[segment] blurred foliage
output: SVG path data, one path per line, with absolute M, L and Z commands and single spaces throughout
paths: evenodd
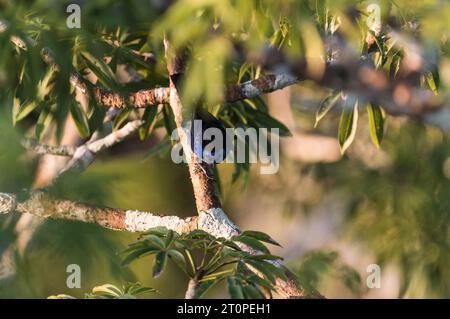
M 450 288 L 450 227 L 450 200 L 449 166 L 450 146 L 448 136 L 440 131 L 415 124 L 390 127 L 389 133 L 391 138 L 385 141 L 383 148 L 389 155 L 390 163 L 380 169 L 369 169 L 356 159 L 350 159 L 320 170 L 319 176 L 326 181 L 326 185 L 340 185 L 338 192 L 350 194 L 345 233 L 352 238 L 367 244 L 370 249 L 377 257 L 377 261 L 381 266 L 393 261 L 401 267 L 402 280 L 400 296 L 447 296 Z M 426 284 L 424 288 L 415 292 L 409 289 L 414 280 L 422 277 Z
M 311 219 L 318 208 L 329 212 L 323 218 L 338 221 L 336 228 L 336 244 L 324 242 L 324 251 L 311 252 L 291 263 L 307 288 L 311 286 L 319 289 L 327 283 L 345 280 L 345 275 L 338 276 L 342 262 L 332 249 L 342 246 L 342 241 L 360 248 L 361 256 L 367 256 L 383 270 L 393 265 L 399 269 L 400 278 L 399 297 L 433 297 L 448 298 L 450 278 L 449 268 L 450 260 L 450 203 L 449 199 L 450 173 L 450 147 L 448 135 L 437 129 L 401 120 L 390 120 L 388 124 L 388 133 L 381 150 L 365 148 L 361 149 L 351 147 L 348 154 L 340 161 L 333 164 L 289 164 L 289 177 L 282 173 L 268 184 L 255 192 L 271 193 L 290 215 L 301 213 Z M 296 192 L 286 192 L 286 184 L 302 188 L 298 178 L 305 180 L 309 189 L 302 189 L 302 197 Z M 344 284 L 357 297 L 367 289 L 357 285 L 356 276 L 354 281 Z M 364 144 L 369 137 L 359 133 L 354 140 Z M 328 208 L 318 206 L 329 199 L 338 204 Z M 364 274 L 366 266 L 355 263 Z M 251 187 L 259 187 L 252 183 Z
M 354 269 L 341 261 L 337 252 L 333 251 L 330 252 L 326 251 L 312 251 L 303 256 L 300 264 L 296 269 L 299 279 L 307 290 L 312 291 L 317 287 L 318 287 L 321 281 L 325 281 L 328 275 L 328 280 L 333 280 L 342 281 L 345 286 L 357 297 L 361 295 L 361 278 L 358 272 Z

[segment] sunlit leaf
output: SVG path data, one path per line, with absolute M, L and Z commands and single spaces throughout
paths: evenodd
M 144 123 L 139 129 L 139 137 L 141 141 L 144 141 L 147 137 L 148 136 L 150 127 L 154 120 L 156 116 L 157 112 L 157 107 L 147 107 L 142 118 L 144 122 Z
M 375 146 L 378 148 L 380 147 L 384 132 L 384 120 L 381 108 L 380 106 L 372 104 L 369 104 L 367 107 L 368 117 L 369 115 L 370 135 L 372 140 Z
M 343 111 L 342 111 L 339 125 L 338 138 L 339 144 L 341 149 L 341 153 L 344 153 L 351 144 L 352 143 L 356 133 L 357 124 L 358 116 L 358 102 L 356 101 L 353 107 L 344 107 Z
M 119 129 L 122 125 L 128 118 L 133 109 L 129 108 L 122 108 L 119 113 L 116 117 L 114 121 L 113 129 L 115 130 Z
M 425 77 L 428 84 L 428 85 L 435 95 L 438 95 L 439 91 L 438 93 L 440 82 L 440 80 L 438 68 L 437 69 L 436 65 L 432 65 L 432 70 L 425 73 Z
M 15 116 L 15 120 L 16 122 L 21 120 L 23 119 L 34 110 L 35 110 L 38 105 L 35 101 L 28 101 L 30 102 L 25 102 L 19 106 L 18 110 Z M 14 100 L 17 102 L 19 102 L 18 98 Z
M 326 97 L 321 103 L 319 107 L 316 112 L 315 122 L 314 127 L 317 127 L 318 124 L 321 119 L 335 106 L 341 95 L 340 93 L 333 93 Z

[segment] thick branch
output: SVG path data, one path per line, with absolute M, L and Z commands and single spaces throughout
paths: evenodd
M 118 93 L 96 86 L 95 89 L 95 97 L 97 103 L 105 106 L 119 108 L 123 108 L 129 106 L 136 108 L 142 108 L 161 104 L 165 104 L 169 102 L 170 89 L 164 87 L 145 90 L 141 90 L 130 94 L 126 97 Z
M 45 218 L 59 219 L 93 223 L 103 227 L 119 231 L 142 232 L 157 227 L 165 227 L 181 234 L 188 233 L 196 229 L 201 229 L 217 237 L 230 238 L 239 234 L 239 230 L 224 213 L 222 209 L 215 209 L 204 213 L 197 217 L 180 218 L 176 216 L 166 216 L 140 211 L 94 206 L 68 200 L 55 199 L 40 190 L 32 190 L 22 194 L 20 198 L 26 198 L 20 200 L 18 195 L 7 193 L 0 193 L 0 214 L 5 214 L 13 212 L 26 213 Z M 286 275 L 291 277 L 290 281 L 276 280 L 277 291 L 281 294 L 289 297 L 302 295 L 294 283 L 296 278 L 287 270 Z M 195 296 L 196 283 L 192 282 L 186 294 L 186 299 Z M 259 253 L 243 245 L 242 248 L 252 253 Z M 278 267 L 284 267 L 278 261 L 273 263 Z
M 20 196 L 27 198 L 20 202 L 16 194 L 0 193 L 0 214 L 5 214 L 14 211 L 21 213 L 27 213 L 44 218 L 50 218 L 71 220 L 84 222 L 95 223 L 103 227 L 121 231 L 140 232 L 148 230 L 157 227 L 165 227 L 174 231 L 180 234 L 187 233 L 197 228 L 197 217 L 191 217 L 183 219 L 176 216 L 164 216 L 141 211 L 117 209 L 115 208 L 92 206 L 87 204 L 66 200 L 54 199 L 42 191 L 34 190 Z
M 95 89 L 95 96 L 98 104 L 110 107 L 122 108 L 128 106 L 139 108 L 143 108 L 149 106 L 161 104 L 166 104 L 170 102 L 170 88 L 162 87 L 146 90 L 142 90 L 131 94 L 125 97 L 115 92 L 110 91 L 97 86 Z M 224 102 L 231 103 L 236 101 L 255 97 L 265 93 L 269 93 L 300 82 L 296 77 L 286 74 L 278 74 L 274 75 L 270 74 L 257 79 L 238 84 L 229 84 L 225 87 Z
M 189 133 L 191 125 L 191 112 L 183 107 L 178 90 L 179 86 L 179 80 L 184 72 L 185 60 L 183 56 L 177 55 L 171 49 L 168 42 L 165 41 L 167 63 L 170 80 L 170 103 L 174 116 L 178 131 L 178 135 L 183 148 L 184 153 L 187 159 L 191 179 L 193 186 L 194 195 L 196 200 L 197 211 L 200 213 L 213 208 L 221 208 L 220 200 L 216 188 L 212 166 L 200 161 L 195 153 L 191 151 Z

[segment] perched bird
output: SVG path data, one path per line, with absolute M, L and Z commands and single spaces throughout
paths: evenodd
M 215 117 L 201 106 L 197 106 L 192 114 L 191 131 L 191 148 L 200 160 L 209 164 L 218 163 L 223 162 L 230 148 L 227 143 L 227 137 L 226 130 L 222 122 Z

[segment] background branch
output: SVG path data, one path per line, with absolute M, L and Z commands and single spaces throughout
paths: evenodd
M 49 155 L 66 156 L 73 156 L 77 148 L 76 146 L 68 145 L 55 146 L 39 143 L 36 139 L 23 138 L 21 141 L 22 146 L 28 150 L 32 151 L 37 154 L 42 155 L 51 154 Z
M 64 176 L 73 173 L 83 171 L 94 161 L 96 154 L 120 142 L 128 136 L 135 132 L 144 122 L 140 120 L 135 120 L 126 124 L 125 126 L 118 130 L 110 133 L 104 137 L 94 141 L 90 141 L 78 147 L 77 148 L 72 158 L 53 180 L 51 184 L 55 184 L 57 180 L 58 180 Z

